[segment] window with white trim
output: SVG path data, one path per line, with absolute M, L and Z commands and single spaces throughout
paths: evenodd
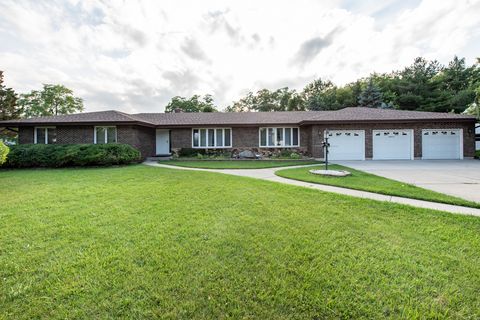
M 232 132 L 231 128 L 193 128 L 192 131 L 192 148 L 229 148 L 233 145 L 231 144 L 232 138 Z
M 34 143 L 37 144 L 52 144 L 56 143 L 56 127 L 35 127 L 34 136 Z
M 114 126 L 96 126 L 94 129 L 94 144 L 99 144 L 116 143 L 117 141 L 117 128 Z
M 264 127 L 259 129 L 259 146 L 268 148 L 283 147 L 299 147 L 299 128 L 295 127 L 280 127 L 276 128 L 272 127 Z

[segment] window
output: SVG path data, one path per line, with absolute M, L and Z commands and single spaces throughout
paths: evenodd
M 94 128 L 94 143 L 97 144 L 116 143 L 117 141 L 117 132 L 116 127 L 112 126 L 105 127 L 103 126 L 98 126 Z
M 37 144 L 52 144 L 56 143 L 56 128 L 54 127 L 36 127 L 34 133 L 34 143 Z
M 299 147 L 299 128 L 290 128 L 259 128 L 259 143 L 260 147 Z
M 231 148 L 231 129 L 227 128 L 200 128 L 192 130 L 192 148 Z

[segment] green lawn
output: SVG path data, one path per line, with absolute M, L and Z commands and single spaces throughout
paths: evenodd
M 399 318 L 414 319 L 463 318 L 478 319 L 480 315 L 480 218 L 450 214 L 320 192 L 315 190 L 270 182 L 206 172 L 181 171 L 139 165 L 109 169 L 73 169 L 0 171 L 0 319 L 109 319 L 113 318 L 220 319 L 252 319 Z
M 480 208 L 480 203 L 470 201 L 429 190 L 405 183 L 371 174 L 348 167 L 337 165 L 329 165 L 329 169 L 336 170 L 348 170 L 352 175 L 345 177 L 336 177 L 316 175 L 309 172 L 310 170 L 321 169 L 325 169 L 324 165 L 316 167 L 300 168 L 295 168 L 276 171 L 276 175 L 291 179 L 315 183 L 343 187 L 353 189 L 366 191 L 388 195 L 431 201 L 457 205 Z
M 165 164 L 183 167 L 199 168 L 214 169 L 253 169 L 268 168 L 290 166 L 301 165 L 316 164 L 320 163 L 318 161 L 302 160 L 172 160 L 167 162 L 163 161 L 159 162 L 162 164 Z

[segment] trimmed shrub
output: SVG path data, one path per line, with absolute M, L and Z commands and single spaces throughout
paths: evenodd
M 6 162 L 7 156 L 8 155 L 10 150 L 8 146 L 6 146 L 1 140 L 0 142 L 0 165 L 1 165 Z
M 105 166 L 127 164 L 139 161 L 141 158 L 140 152 L 131 146 L 126 144 L 91 144 L 51 145 L 28 144 L 12 146 L 10 154 L 4 166 L 16 168 L 37 167 L 58 167 L 81 166 Z
M 293 152 L 290 154 L 290 158 L 293 159 L 300 159 L 302 158 L 301 155 L 295 152 Z
M 199 154 L 205 154 L 205 149 L 184 148 L 181 148 L 178 152 L 178 156 L 181 157 L 196 157 L 198 153 Z
M 178 156 L 180 157 L 191 158 L 197 158 L 201 159 L 208 158 L 212 159 L 221 158 L 230 158 L 231 156 L 231 151 L 230 151 L 223 149 L 205 149 L 185 148 L 181 148 L 178 152 Z

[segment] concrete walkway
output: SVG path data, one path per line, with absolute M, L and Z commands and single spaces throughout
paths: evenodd
M 452 213 L 468 215 L 480 216 L 480 209 L 459 206 L 406 198 L 391 196 L 368 192 L 339 187 L 317 184 L 295 180 L 285 178 L 275 175 L 275 171 L 284 169 L 287 167 L 259 169 L 211 169 L 191 168 L 174 166 L 163 164 L 153 161 L 147 161 L 143 164 L 151 166 L 171 169 L 182 170 L 199 171 L 212 172 L 232 175 L 259 179 L 287 184 L 304 187 L 356 197 L 375 200 L 395 203 L 409 205 L 416 207 L 438 210 Z M 287 168 L 295 168 L 312 166 L 316 165 L 306 165 L 302 166 L 290 166 Z

